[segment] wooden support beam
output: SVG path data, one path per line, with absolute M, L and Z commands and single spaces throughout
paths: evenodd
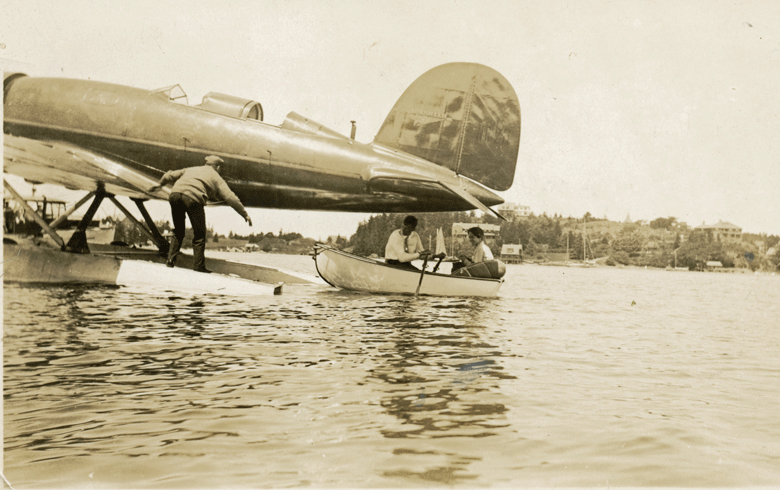
M 65 248 L 65 242 L 56 232 L 53 228 L 49 226 L 42 217 L 37 214 L 15 190 L 4 178 L 3 180 L 4 186 L 12 195 L 29 216 L 45 231 L 49 234 L 52 238 L 61 248 Z

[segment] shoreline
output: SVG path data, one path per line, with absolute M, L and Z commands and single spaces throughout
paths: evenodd
M 613 266 L 597 263 L 567 262 L 556 262 L 552 261 L 542 262 L 527 261 L 522 264 L 530 264 L 544 266 L 565 267 L 588 268 L 602 268 L 625 269 L 650 270 L 676 272 L 698 272 L 728 274 L 776 274 L 776 271 L 763 271 L 759 270 L 755 271 L 747 268 L 729 268 L 705 270 L 698 271 L 685 268 L 672 268 L 668 267 L 664 268 L 645 266 L 629 265 L 617 264 Z
M 760 270 L 754 271 L 747 268 L 727 268 L 697 271 L 679 267 L 677 268 L 662 268 L 646 266 L 629 265 L 617 264 L 613 266 L 607 265 L 603 263 L 603 259 L 597 259 L 592 263 L 588 262 L 586 263 L 574 261 L 567 262 L 553 261 L 524 261 L 519 263 L 507 264 L 508 265 L 534 265 L 552 267 L 589 268 L 626 269 L 648 270 L 678 272 L 698 272 L 728 274 L 759 274 L 776 275 L 778 271 L 764 271 Z M 207 250 L 206 253 L 213 252 L 228 254 L 245 255 L 257 254 L 267 256 L 273 255 L 286 256 L 310 256 L 314 255 L 310 253 L 304 254 L 254 251 L 250 252 L 242 251 L 227 251 Z M 447 263 L 446 259 L 443 263 Z

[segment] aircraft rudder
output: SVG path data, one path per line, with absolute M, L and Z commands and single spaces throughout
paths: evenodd
M 509 81 L 494 69 L 477 63 L 448 63 L 429 70 L 412 83 L 397 101 L 377 134 L 375 141 L 406 152 L 450 169 L 459 174 L 477 181 L 493 189 L 501 191 L 509 189 L 513 182 L 519 149 L 520 129 L 520 108 L 517 96 Z

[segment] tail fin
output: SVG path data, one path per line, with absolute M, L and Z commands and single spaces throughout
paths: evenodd
M 513 182 L 519 149 L 520 129 L 520 107 L 516 94 L 510 83 L 498 72 L 486 66 L 473 63 L 450 63 L 433 68 L 418 78 L 402 95 L 385 120 L 374 141 L 414 155 L 450 169 L 495 190 L 504 191 L 510 188 Z

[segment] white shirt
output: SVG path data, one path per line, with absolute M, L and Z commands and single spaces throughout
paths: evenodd
M 416 232 L 412 231 L 408 237 L 403 235 L 401 229 L 396 229 L 389 237 L 385 252 L 385 259 L 393 259 L 402 262 L 410 262 L 420 257 L 418 253 L 424 250 L 420 237 Z
M 475 263 L 483 262 L 489 260 L 493 260 L 494 258 L 491 251 L 484 241 L 481 241 L 475 248 L 472 260 Z

